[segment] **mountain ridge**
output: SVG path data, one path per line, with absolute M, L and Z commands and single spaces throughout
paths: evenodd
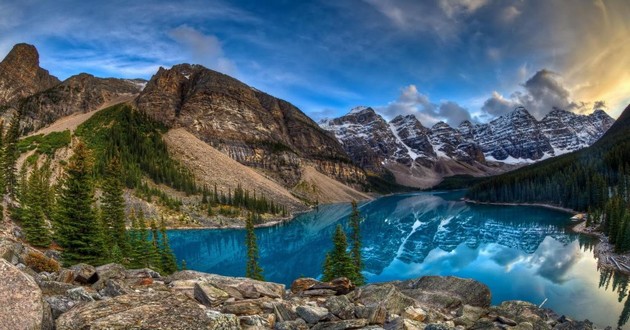
M 356 163 L 378 173 L 391 171 L 395 173 L 399 183 L 425 188 L 438 183 L 443 176 L 464 174 L 478 176 L 497 174 L 537 161 L 577 150 L 592 144 L 600 138 L 615 121 L 602 110 L 597 110 L 589 115 L 579 115 L 564 110 L 554 109 L 539 122 L 524 108 L 518 107 L 513 111 L 484 124 L 474 124 L 469 121 L 463 121 L 456 129 L 443 122 L 438 122 L 430 128 L 426 127 L 413 115 L 397 116 L 388 122 L 373 109 L 369 107 L 359 107 L 338 118 L 319 121 L 321 126 L 335 135 Z M 436 179 L 421 183 L 410 181 L 404 167 L 409 168 L 410 176 L 419 167 L 424 168 L 414 175 L 433 176 Z

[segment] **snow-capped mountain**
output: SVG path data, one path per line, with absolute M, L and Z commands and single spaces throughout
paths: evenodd
M 353 160 L 361 166 L 376 173 L 389 171 L 393 173 L 399 183 L 421 187 L 428 186 L 440 181 L 442 177 L 455 174 L 487 175 L 502 172 L 518 166 L 580 149 L 592 144 L 603 135 L 615 121 L 603 111 L 598 110 L 589 115 L 579 115 L 565 110 L 555 109 L 538 122 L 525 108 L 520 107 L 509 113 L 484 124 L 475 124 L 465 120 L 456 129 L 441 121 L 430 128 L 424 127 L 414 115 L 398 116 L 388 122 L 370 107 L 358 107 L 341 117 L 320 122 L 321 127 L 333 133 Z

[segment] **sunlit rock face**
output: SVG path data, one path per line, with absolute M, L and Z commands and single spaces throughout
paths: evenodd
M 361 182 L 364 178 L 363 171 L 352 164 L 338 141 L 292 104 L 255 89 L 231 77 L 198 65 L 181 64 L 168 69 L 160 68 L 147 84 L 145 88 L 136 101 L 138 108 L 153 118 L 171 127 L 182 127 L 206 142 L 211 144 L 234 159 L 246 165 L 261 169 L 286 186 L 291 187 L 297 184 L 301 176 L 301 166 L 308 163 L 327 175 L 345 182 Z

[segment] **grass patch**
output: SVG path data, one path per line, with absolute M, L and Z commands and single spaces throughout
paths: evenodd
M 69 130 L 66 130 L 62 132 L 53 132 L 46 135 L 41 134 L 25 138 L 18 141 L 17 146 L 19 153 L 24 153 L 35 149 L 38 154 L 45 154 L 51 156 L 55 153 L 55 151 L 61 148 L 69 146 L 71 141 L 71 134 Z

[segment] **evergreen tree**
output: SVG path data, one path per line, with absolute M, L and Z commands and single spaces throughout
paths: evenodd
M 162 269 L 165 274 L 170 274 L 176 272 L 178 269 L 176 259 L 171 248 L 169 244 L 168 237 L 166 231 L 166 227 L 163 217 L 160 224 L 161 241 L 161 245 L 160 250 L 162 265 Z
M 36 164 L 26 184 L 26 185 L 20 193 L 20 212 L 19 212 L 27 240 L 34 246 L 45 247 L 49 246 L 51 242 L 50 232 L 46 222 L 47 217 L 46 214 L 46 200 L 48 193 L 50 176 L 47 173 L 49 167 L 46 165 L 39 169 Z
M 263 270 L 258 263 L 259 255 L 256 236 L 254 230 L 254 215 L 250 213 L 246 221 L 246 236 L 247 254 L 246 277 L 248 277 L 257 280 L 264 280 Z
M 333 249 L 327 254 L 324 265 L 322 281 L 330 281 L 339 277 L 346 277 L 350 279 L 355 278 L 356 274 L 356 269 L 351 254 L 347 251 L 348 247 L 346 236 L 341 225 L 338 225 L 333 236 Z
M 73 149 L 74 153 L 68 164 L 58 200 L 57 211 L 57 221 L 58 227 L 57 240 L 63 249 L 62 258 L 64 265 L 72 265 L 78 263 L 86 263 L 99 266 L 104 260 L 104 245 L 102 241 L 101 229 L 93 206 L 94 202 L 94 189 L 92 179 L 92 157 L 86 145 L 78 141 Z
M 118 247 L 124 256 L 131 251 L 128 243 L 125 224 L 125 201 L 123 196 L 124 192 L 124 187 L 121 163 L 116 156 L 111 158 L 102 187 L 103 192 L 102 199 L 102 217 L 104 226 L 106 247 L 110 252 L 114 245 Z
M 353 260 L 355 271 L 354 276 L 350 279 L 355 285 L 359 286 L 365 284 L 365 279 L 361 271 L 363 268 L 363 264 L 361 252 L 361 245 L 360 226 L 361 218 L 356 201 L 352 201 L 352 212 L 350 218 L 350 226 L 352 230 L 350 237 L 351 249 L 351 255 Z
M 5 190 L 11 197 L 15 197 L 16 185 L 16 162 L 19 155 L 17 148 L 17 144 L 20 134 L 20 114 L 13 116 L 7 132 L 3 140 L 4 148 L 2 154 L 3 183 Z

